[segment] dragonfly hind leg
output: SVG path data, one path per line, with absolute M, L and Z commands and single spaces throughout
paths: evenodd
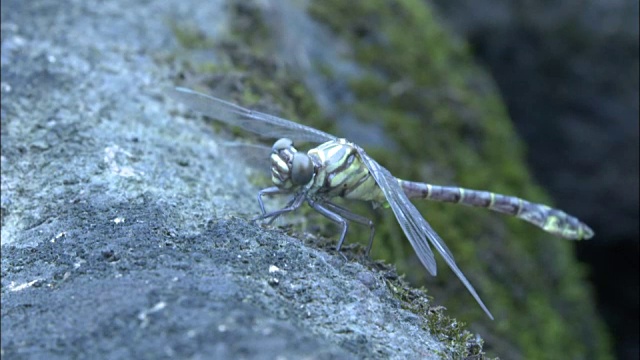
M 370 237 L 366 252 L 368 257 L 371 248 L 375 229 L 372 221 L 362 216 L 353 213 L 348 210 L 330 202 L 326 202 L 320 203 L 309 200 L 310 206 L 323 215 L 333 221 L 343 226 L 342 227 L 341 236 L 336 247 L 336 251 L 340 252 L 342 246 L 344 242 L 348 228 L 347 220 L 353 221 L 360 224 L 370 226 Z
M 349 210 L 338 205 L 330 202 L 326 202 L 325 205 L 334 212 L 347 219 L 366 226 L 370 227 L 370 235 L 368 244 L 365 253 L 367 257 L 369 256 L 372 246 L 375 230 L 373 221 L 363 216 L 354 213 Z
M 322 204 L 309 199 L 308 202 L 311 207 L 321 214 L 334 222 L 339 224 L 342 226 L 342 230 L 340 239 L 337 244 L 336 251 L 346 260 L 347 260 L 346 256 L 340 252 L 342 246 L 348 229 L 348 225 L 347 221 L 343 217 L 324 206 Z

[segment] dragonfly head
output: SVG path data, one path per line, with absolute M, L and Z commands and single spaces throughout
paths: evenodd
M 271 154 L 271 170 L 272 180 L 275 185 L 282 189 L 289 189 L 300 186 L 305 185 L 311 181 L 315 172 L 314 165 L 312 161 L 307 154 L 297 151 L 293 144 L 292 140 L 285 138 L 281 138 L 274 143 Z

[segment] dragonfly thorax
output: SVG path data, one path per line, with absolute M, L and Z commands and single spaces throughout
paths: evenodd
M 272 148 L 271 157 L 271 173 L 272 181 L 278 188 L 285 189 L 290 189 L 308 184 L 312 180 L 315 173 L 314 163 L 306 153 L 298 152 L 290 139 L 283 138 L 276 141 Z

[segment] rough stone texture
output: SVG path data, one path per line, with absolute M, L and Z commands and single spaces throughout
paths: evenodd
M 594 241 L 580 243 L 577 248 L 580 259 L 590 264 L 601 310 L 614 333 L 618 356 L 636 360 L 640 355 L 638 326 L 639 310 L 639 203 L 639 95 L 638 2 L 625 0 L 607 1 L 584 1 L 568 0 L 548 2 L 481 0 L 434 1 L 444 18 L 469 41 L 477 56 L 493 73 L 509 108 L 510 114 L 529 149 L 528 158 L 535 175 L 554 197 L 558 205 L 576 213 L 594 228 L 596 235 Z
M 384 276 L 337 256 L 305 246 L 301 241 L 229 216 L 235 213 L 247 218 L 256 213 L 255 186 L 247 182 L 251 174 L 243 162 L 227 157 L 217 144 L 223 140 L 201 121 L 173 114 L 161 90 L 171 84 L 167 58 L 176 45 L 167 20 L 185 16 L 215 34 L 226 24 L 221 3 L 189 1 L 128 2 L 70 1 L 2 1 L 2 289 L 2 358 L 203 358 L 437 358 L 450 356 L 450 349 L 430 334 L 424 319 L 404 309 L 387 288 Z

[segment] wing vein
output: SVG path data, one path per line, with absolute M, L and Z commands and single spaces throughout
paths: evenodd
M 296 141 L 324 142 L 337 139 L 336 137 L 320 130 L 278 117 L 245 108 L 224 100 L 207 95 L 186 88 L 176 87 L 178 88 L 168 90 L 168 94 L 173 98 L 187 105 L 193 110 L 233 126 L 238 126 L 244 129 L 265 137 L 277 138 L 286 137 Z
M 461 281 L 487 315 L 493 320 L 493 316 L 481 299 L 474 288 L 456 264 L 453 255 L 444 242 L 417 210 L 404 193 L 397 179 L 389 171 L 367 155 L 362 149 L 358 148 L 359 154 L 384 194 L 391 207 L 396 218 L 409 240 L 421 262 L 430 273 L 435 276 L 437 272 L 435 258 L 429 244 L 433 245 L 443 258 L 445 262 Z

